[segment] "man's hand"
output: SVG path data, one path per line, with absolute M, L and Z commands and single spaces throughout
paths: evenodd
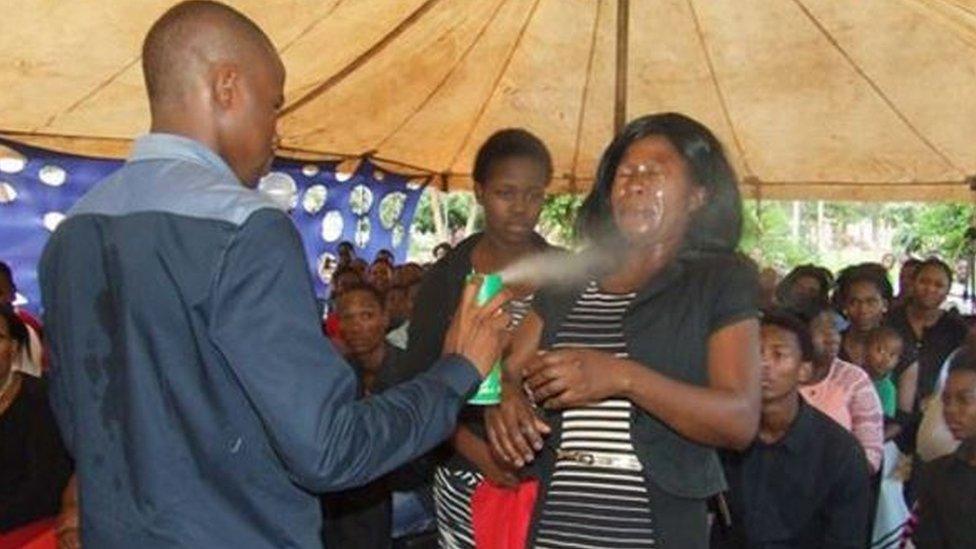
M 476 297 L 481 280 L 476 278 L 465 285 L 461 301 L 445 337 L 444 354 L 460 354 L 469 360 L 477 369 L 482 377 L 486 376 L 494 364 L 500 357 L 509 340 L 509 315 L 503 311 L 502 307 L 510 298 L 510 294 L 504 290 L 483 306 L 477 306 Z

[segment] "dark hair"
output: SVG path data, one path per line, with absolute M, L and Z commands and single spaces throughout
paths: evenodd
M 948 370 L 950 374 L 957 371 L 966 371 L 976 373 L 976 341 L 969 341 L 961 348 L 960 352 L 955 354 L 951 359 Z
M 780 309 L 767 312 L 763 314 L 760 320 L 760 325 L 764 325 L 774 326 L 793 333 L 796 337 L 800 347 L 802 360 L 807 361 L 813 361 L 815 356 L 815 351 L 808 325 L 798 317 L 789 311 Z
M 524 129 L 516 128 L 508 128 L 497 131 L 484 142 L 479 149 L 476 156 L 472 176 L 475 182 L 484 185 L 487 181 L 492 164 L 501 160 L 514 157 L 527 158 L 536 162 L 544 168 L 546 184 L 552 179 L 553 167 L 551 155 L 544 143 L 537 137 Z
M 16 291 L 15 283 L 14 283 L 12 271 L 10 267 L 7 263 L 0 261 L 0 276 L 5 277 L 9 282 L 12 288 Z
M 873 329 L 868 333 L 866 342 L 871 343 L 885 339 L 897 339 L 904 344 L 904 339 L 901 333 L 892 327 L 883 325 Z
M 819 302 L 810 306 L 805 310 L 801 311 L 785 307 L 778 309 L 793 315 L 810 325 L 821 316 L 829 313 L 834 317 L 835 323 L 835 327 L 837 327 L 837 321 L 844 322 L 843 315 L 828 302 Z M 837 330 L 841 331 L 839 326 Z
M 648 137 L 658 136 L 667 139 L 686 163 L 692 183 L 704 188 L 707 194 L 706 203 L 692 215 L 683 246 L 684 250 L 710 252 L 732 252 L 738 245 L 742 230 L 742 208 L 737 178 L 720 142 L 706 126 L 684 115 L 677 113 L 662 113 L 643 116 L 631 121 L 613 140 L 603 153 L 597 171 L 594 186 L 580 208 L 577 224 L 579 235 L 594 241 L 620 236 L 612 215 L 611 196 L 618 165 L 629 147 L 635 142 Z
M 776 290 L 776 298 L 782 304 L 787 304 L 788 300 L 788 294 L 797 281 L 802 278 L 812 278 L 817 280 L 821 287 L 820 297 L 818 300 L 818 305 L 828 302 L 829 294 L 834 282 L 833 274 L 827 269 L 823 267 L 811 264 L 805 264 L 796 267 L 789 272 L 781 281 Z
M 5 322 L 12 338 L 22 349 L 26 349 L 29 343 L 29 337 L 27 327 L 11 305 L 7 304 L 0 304 L 0 316 Z
M 917 278 L 922 271 L 927 268 L 933 267 L 941 269 L 944 273 L 949 281 L 950 285 L 954 279 L 954 275 L 953 271 L 949 265 L 940 259 L 935 257 L 931 257 L 919 262 L 918 267 L 913 277 Z
M 835 295 L 835 304 L 840 306 L 847 302 L 849 289 L 856 283 L 866 282 L 875 286 L 878 292 L 885 301 L 891 301 L 894 294 L 893 288 L 888 278 L 888 270 L 881 265 L 874 263 L 864 263 L 847 267 L 840 272 L 837 281 L 837 289 Z
M 918 267 L 923 262 L 919 259 L 914 257 L 908 257 L 902 264 L 902 269 L 909 267 Z
M 381 309 L 385 311 L 386 307 L 385 300 L 385 296 L 373 285 L 366 283 L 358 283 L 351 285 L 343 291 L 342 296 L 344 297 L 355 292 L 363 292 L 372 296 L 375 300 Z

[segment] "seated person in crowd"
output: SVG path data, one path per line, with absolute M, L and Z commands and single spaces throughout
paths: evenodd
M 834 282 L 833 277 L 829 270 L 819 266 L 807 264 L 796 267 L 785 276 L 777 287 L 775 298 L 776 305 L 803 314 L 828 303 L 830 290 Z
M 6 532 L 40 519 L 58 514 L 61 495 L 70 474 L 70 463 L 48 403 L 46 384 L 44 380 L 13 370 L 12 366 L 29 343 L 26 325 L 8 304 L 0 304 L 0 532 Z
M 41 376 L 45 358 L 42 340 L 43 334 L 42 326 L 39 320 L 24 309 L 20 308 L 15 305 L 17 287 L 14 280 L 11 268 L 5 263 L 0 260 L 0 306 L 7 305 L 11 307 L 24 324 L 28 333 L 27 352 L 22 354 L 12 368 L 17 371 L 36 377 Z
M 807 325 L 787 313 L 771 312 L 761 319 L 762 392 L 762 412 L 758 438 L 742 453 L 724 452 L 723 463 L 729 484 L 727 521 L 719 518 L 713 531 L 713 547 L 784 548 L 862 548 L 867 540 L 869 505 L 869 477 L 862 449 L 854 437 L 830 418 L 803 401 L 798 390 L 803 371 L 810 368 L 814 352 Z
M 392 262 L 384 256 L 378 256 L 369 269 L 367 278 L 369 283 L 377 289 L 381 294 L 385 294 L 394 284 L 394 268 Z
M 884 440 L 889 441 L 898 435 L 901 430 L 896 418 L 898 414 L 898 399 L 897 388 L 892 378 L 892 372 L 900 362 L 904 347 L 901 335 L 895 330 L 889 327 L 883 326 L 870 331 L 866 343 L 864 368 L 872 380 L 881 403 L 885 419 Z
M 822 305 L 809 319 L 808 327 L 814 346 L 814 356 L 809 373 L 802 378 L 802 385 L 799 390 L 807 403 L 827 415 L 855 436 L 863 448 L 871 472 L 880 471 L 883 452 L 883 430 L 884 420 L 880 402 L 870 378 L 862 368 L 842 360 L 838 357 L 841 347 L 841 337 L 838 327 L 837 313 L 829 305 Z
M 872 477 L 872 490 L 877 493 L 872 538 L 876 545 L 882 546 L 900 530 L 910 514 L 904 499 L 903 473 L 900 469 L 901 454 L 894 440 L 902 431 L 904 423 L 910 422 L 911 405 L 900 406 L 897 386 L 893 380 L 893 372 L 900 363 L 905 350 L 901 335 L 891 327 L 881 326 L 869 331 L 865 343 L 864 368 L 872 380 L 881 403 L 884 415 L 884 456 L 880 476 Z
M 955 452 L 924 465 L 919 481 L 919 498 L 918 502 L 919 522 L 913 540 L 919 549 L 940 548 L 976 548 L 976 353 L 971 349 L 960 354 L 950 370 L 942 395 L 944 417 L 951 433 L 961 444 Z
M 394 346 L 400 349 L 406 349 L 408 334 L 406 330 L 409 320 L 409 312 L 407 308 L 408 293 L 407 288 L 398 284 L 395 284 L 389 288 L 384 297 L 385 301 L 385 308 L 389 315 L 390 320 L 388 328 L 387 341 Z
M 367 284 L 345 286 L 337 301 L 337 312 L 340 320 L 341 334 L 347 346 L 346 357 L 358 377 L 360 396 L 365 397 L 380 392 L 391 385 L 389 378 L 391 366 L 402 352 L 384 340 L 389 320 L 383 297 L 377 289 Z M 323 496 L 323 505 L 325 513 L 324 536 L 326 547 L 389 548 L 392 542 L 394 523 L 398 522 L 398 513 L 391 500 L 391 492 L 398 484 L 410 483 L 408 467 L 362 487 Z M 427 512 L 427 525 L 433 524 L 432 501 Z M 407 514 L 416 515 L 414 508 L 402 510 Z M 416 517 L 407 517 L 410 522 L 416 522 Z

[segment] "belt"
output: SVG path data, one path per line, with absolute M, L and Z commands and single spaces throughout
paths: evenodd
M 597 452 L 588 452 L 557 450 L 556 455 L 557 461 L 570 461 L 587 466 L 635 471 L 641 471 L 643 468 L 636 456 L 630 455 L 625 455 Z

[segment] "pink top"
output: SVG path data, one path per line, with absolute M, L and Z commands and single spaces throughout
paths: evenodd
M 835 358 L 827 376 L 818 383 L 801 387 L 800 391 L 809 403 L 851 432 L 863 447 L 873 473 L 879 470 L 883 455 L 883 414 L 881 404 L 871 379 L 859 366 Z

